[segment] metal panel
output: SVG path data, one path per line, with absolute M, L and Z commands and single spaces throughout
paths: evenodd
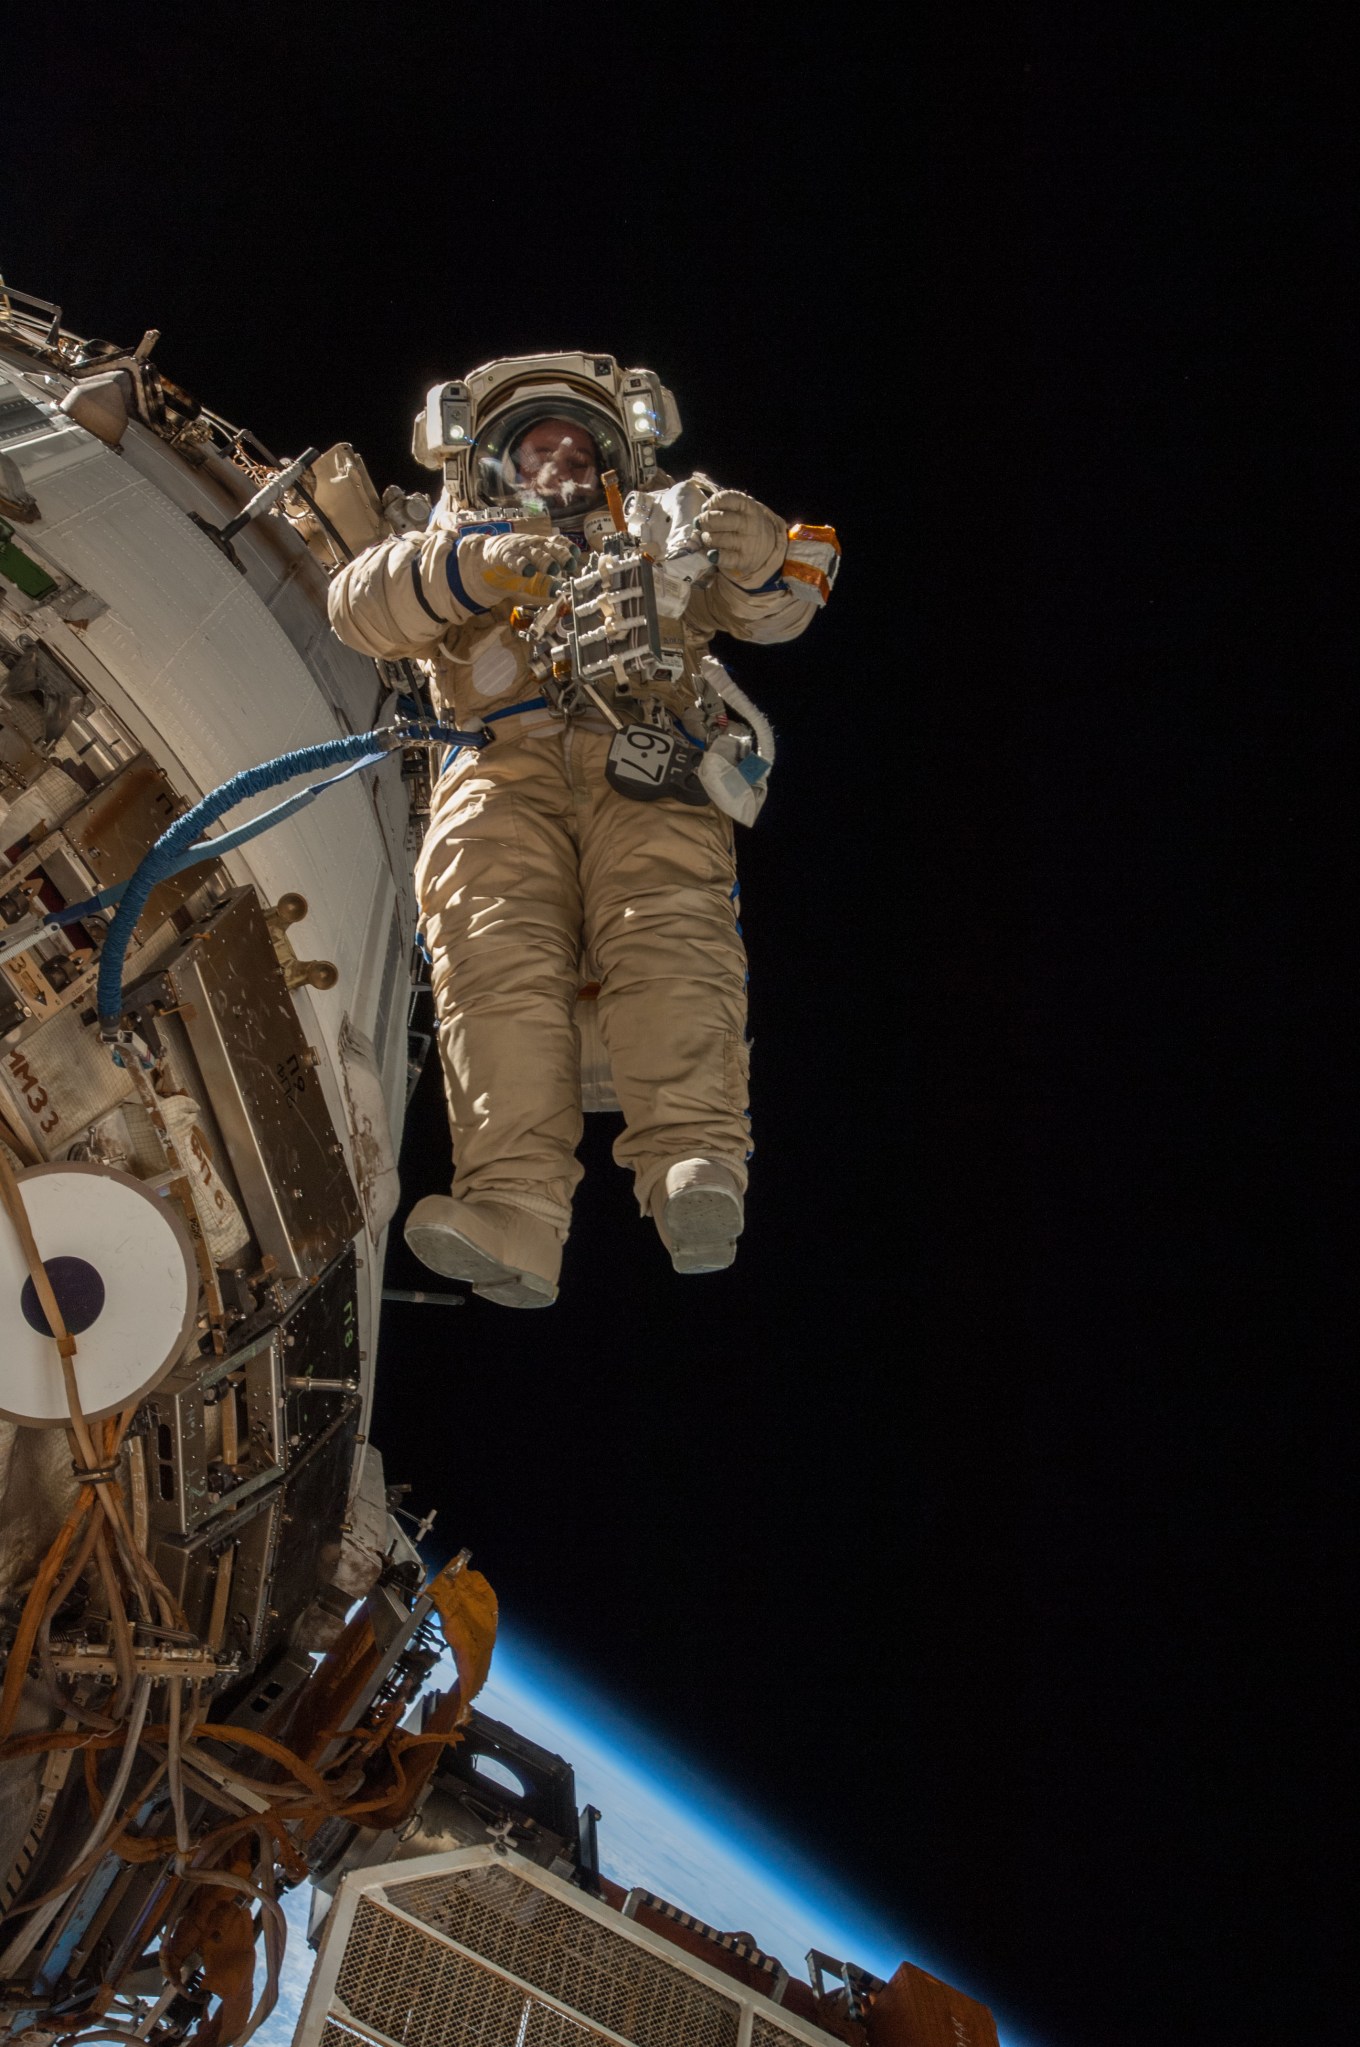
M 288 1631 L 294 1621 L 312 1602 L 320 1587 L 330 1582 L 339 1556 L 347 1477 L 353 1454 L 358 1405 L 357 1397 L 286 1481 L 281 1504 L 278 1548 L 273 1560 L 269 1605 L 261 1640 L 265 1646 Z
M 745 1936 L 722 1932 L 647 1889 L 636 1885 L 630 1890 L 622 1909 L 624 1916 L 640 1925 L 653 1927 L 682 1950 L 692 1953 L 777 2003 L 788 1980 L 788 1973 L 775 1957 L 765 1953 Z
M 191 1626 L 205 1633 L 219 1567 L 230 1571 L 222 1649 L 251 1663 L 284 1634 L 330 1578 L 340 1550 L 347 1476 L 353 1457 L 359 1402 L 355 1395 L 337 1400 L 337 1413 L 322 1433 L 291 1451 L 290 1469 L 265 1471 L 258 1490 L 228 1494 L 187 1534 L 168 1528 L 153 1543 L 153 1562 L 184 1607 Z M 153 1462 L 151 1488 L 155 1512 L 156 1468 Z M 173 1513 L 173 1502 L 163 1502 L 160 1512 Z
M 347 2013 L 403 2047 L 444 2047 L 459 2034 L 452 2032 L 451 2019 L 465 2040 L 485 2042 L 487 2047 L 517 2047 L 526 2000 L 521 1989 L 438 1942 L 423 1937 L 418 1930 L 367 1897 L 359 1907 L 337 1987 Z
M 902 1962 L 887 1986 L 876 1997 L 869 2013 L 868 2032 L 876 2047 L 999 2047 L 996 2020 L 986 2006 L 914 1964 Z
M 274 1345 L 282 1397 L 281 1457 L 290 1464 L 298 1446 L 309 1441 L 334 1418 L 347 1394 L 360 1392 L 360 1376 L 356 1260 L 353 1244 L 348 1244 L 314 1288 L 301 1296 L 275 1334 Z
M 263 1722 L 266 1726 L 276 1711 L 286 1704 L 289 1697 L 301 1691 L 313 1675 L 314 1667 L 311 1656 L 290 1646 L 272 1658 L 243 1698 L 239 1700 L 221 1724 L 225 1726 L 253 1726 Z M 239 1758 L 239 1766 L 249 1771 L 254 1767 L 247 1752 Z
M 52 1017 L 14 1044 L 5 1045 L 0 1063 L 0 1079 L 12 1102 L 19 1126 L 26 1130 L 43 1157 L 59 1156 L 80 1132 L 131 1092 L 133 1086 L 126 1071 L 114 1065 L 96 1033 L 84 1027 L 76 1010 L 68 1008 Z
M 149 1518 L 153 1528 L 173 1529 L 181 1533 L 194 1529 L 216 1506 L 216 1498 L 209 1500 L 208 1453 L 206 1430 L 207 1386 L 194 1368 L 171 1375 L 147 1403 L 149 1471 Z
M 103 786 L 62 826 L 63 835 L 78 849 L 102 888 L 127 879 L 149 848 L 185 808 L 164 774 L 147 755 L 139 755 Z M 166 880 L 154 890 L 134 932 L 135 943 L 140 943 L 200 885 L 209 869 L 199 866 Z
M 0 440 L 31 433 L 35 430 L 46 430 L 49 422 L 46 414 L 24 396 L 14 393 L 12 388 L 0 382 L 0 426 Z
M 244 1429 L 238 1428 L 244 1481 L 250 1485 L 256 1474 L 281 1470 L 288 1455 L 287 1429 L 283 1408 L 281 1349 L 281 1329 L 276 1329 L 262 1346 L 247 1358 L 244 1365 Z
M 175 1602 L 184 1612 L 188 1629 L 200 1638 L 207 1635 L 212 1605 L 213 1588 L 219 1569 L 235 1567 L 231 1543 L 225 1543 L 219 1552 L 205 1545 L 194 1547 L 167 1539 L 154 1543 L 152 1549 L 153 1563 Z
M 354 1253 L 348 1245 L 319 1283 L 302 1294 L 279 1325 L 241 1353 L 189 1363 L 165 1381 L 144 1409 L 149 1518 L 155 1538 L 153 1559 L 198 1632 L 207 1630 L 215 1590 L 221 1590 L 222 1649 L 254 1659 L 286 1630 L 332 1576 L 338 1562 L 359 1407 Z M 216 1587 L 219 1570 L 229 1573 L 229 1585 Z
M 181 1015 L 259 1244 L 288 1273 L 314 1278 L 358 1231 L 363 1221 L 342 1150 L 315 1071 L 315 1055 L 304 1038 L 276 958 L 264 916 L 252 891 L 242 891 L 223 907 L 167 967 L 164 978 Z
M 370 2047 L 369 2035 L 355 2032 L 343 2027 L 332 2019 L 328 2019 L 322 2030 L 321 2047 Z
M 308 1456 L 313 1445 L 360 1393 L 357 1337 L 356 1260 L 349 1244 L 318 1283 L 302 1294 L 279 1324 L 248 1347 L 224 1357 L 193 1358 L 171 1373 L 148 1403 L 149 1511 L 153 1528 L 186 1536 L 228 1513 L 239 1513 L 247 1502 Z
M 270 1608 L 274 1600 L 272 1581 L 282 1529 L 283 1501 L 276 1491 L 265 1510 L 255 1515 L 242 1533 L 234 1564 L 225 1647 L 240 1653 L 246 1666 L 257 1662 L 269 1632 Z
M 353 1870 L 343 1878 L 324 1922 L 318 1959 L 295 2037 L 295 2047 L 351 2047 L 355 2037 L 409 2047 L 565 2047 L 607 2042 L 613 2047 L 788 2047 L 826 2047 L 827 2032 L 675 1947 L 659 1931 L 642 1929 L 610 1905 L 513 1852 L 482 1844 Z
M 455 1871 L 445 1877 L 388 1884 L 393 1903 L 519 1979 L 535 1986 L 583 2017 L 640 2047 L 736 2047 L 741 2006 L 688 1973 L 580 1914 L 502 1865 Z
M 478 2047 L 592 2047 L 592 2042 L 617 2047 L 622 2037 L 538 2001 L 520 1984 L 468 1954 L 424 1936 L 408 1921 L 367 1896 L 359 1904 L 337 1987 L 342 2012 L 401 2047 L 449 2047 L 476 2042 Z M 671 2047 L 692 2047 L 683 2034 L 676 2033 Z

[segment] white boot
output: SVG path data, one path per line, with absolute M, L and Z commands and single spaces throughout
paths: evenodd
M 730 1169 L 719 1163 L 700 1158 L 678 1162 L 670 1167 L 652 1195 L 652 1209 L 658 1231 L 678 1273 L 691 1274 L 724 1269 L 734 1263 L 737 1239 L 744 1225 L 742 1191 Z
M 442 1275 L 471 1283 L 475 1294 L 501 1305 L 522 1308 L 546 1307 L 556 1299 L 561 1257 L 561 1237 L 551 1224 L 497 1199 L 431 1195 L 414 1204 L 404 1228 L 405 1241 L 421 1262 Z

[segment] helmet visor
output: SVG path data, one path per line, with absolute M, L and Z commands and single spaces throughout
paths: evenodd
M 575 401 L 542 395 L 505 411 L 478 434 L 473 466 L 479 503 L 545 510 L 554 518 L 580 519 L 604 503 L 603 472 L 615 468 L 625 489 L 630 487 L 627 446 L 618 427 L 605 413 Z

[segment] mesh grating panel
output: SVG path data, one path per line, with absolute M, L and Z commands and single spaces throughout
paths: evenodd
M 365 1897 L 360 1900 L 337 1980 L 337 1993 L 356 2019 L 406 2047 L 520 2047 L 525 1998 L 520 1990 L 421 1934 Z
M 575 2021 L 547 2006 L 533 2003 L 524 2047 L 592 2047 L 592 2043 L 606 2042 L 608 2047 L 614 2047 L 607 2035 L 587 2023 Z
M 393 1903 L 514 1975 L 542 1989 L 577 2012 L 641 2047 L 736 2047 L 741 2007 L 719 1992 L 656 1957 L 502 1867 L 484 1866 L 388 1887 Z M 542 2034 L 544 2044 L 558 2036 Z
M 771 2021 L 758 2011 L 753 2018 L 751 2038 L 751 2047 L 804 2047 L 800 2038 Z
M 328 2017 L 323 2026 L 321 2038 L 321 2047 L 371 2047 L 369 2043 L 356 2033 L 345 2029 L 333 2019 Z

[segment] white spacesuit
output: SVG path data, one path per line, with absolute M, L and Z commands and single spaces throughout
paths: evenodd
M 453 1192 L 417 1202 L 405 1233 L 421 1260 L 504 1305 L 541 1306 L 555 1298 L 582 1133 L 577 992 L 598 983 L 598 1019 L 625 1128 L 614 1148 L 680 1272 L 719 1270 L 734 1259 L 750 1154 L 744 953 L 738 923 L 732 816 L 750 819 L 763 796 L 769 728 L 707 653 L 715 632 L 771 643 L 798 635 L 829 592 L 840 552 L 831 529 L 793 527 L 756 500 L 698 477 L 673 486 L 656 457 L 680 432 L 674 400 L 649 370 L 622 371 L 611 357 L 567 354 L 496 361 L 433 390 L 416 422 L 416 457 L 445 476 L 430 525 L 371 546 L 333 580 L 331 622 L 344 642 L 376 658 L 424 661 L 440 716 L 493 737 L 444 759 L 416 878 L 430 956 L 455 1160 Z

